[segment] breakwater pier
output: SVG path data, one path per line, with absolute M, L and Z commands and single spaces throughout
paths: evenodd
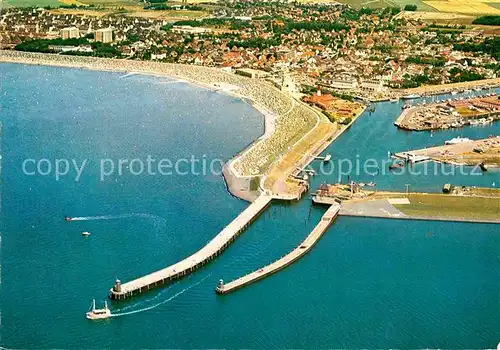
M 220 294 L 226 294 L 241 288 L 266 277 L 285 268 L 299 259 L 312 249 L 336 218 L 340 210 L 340 205 L 336 202 L 327 210 L 318 224 L 298 247 L 291 252 L 280 259 L 260 269 L 235 280 L 226 284 L 221 280 L 215 291 Z
M 149 290 L 163 284 L 180 278 L 190 273 L 214 259 L 231 244 L 238 235 L 245 230 L 248 226 L 258 215 L 264 211 L 271 202 L 272 197 L 264 193 L 252 203 L 206 245 L 195 253 L 177 263 L 147 275 L 122 284 L 118 279 L 110 290 L 110 299 L 125 299 Z

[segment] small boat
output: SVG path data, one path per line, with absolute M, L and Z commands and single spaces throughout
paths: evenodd
M 358 186 L 361 187 L 365 187 L 365 183 L 358 183 Z
M 375 187 L 376 185 L 376 183 L 374 182 L 370 182 L 366 185 L 370 187 Z
M 69 222 L 73 219 L 70 217 L 66 216 L 64 217 L 65 221 Z
M 410 94 L 405 96 L 401 97 L 404 99 L 414 99 L 422 97 L 418 94 Z
M 325 159 L 324 157 L 323 162 L 325 162 L 325 163 L 330 161 L 332 157 L 331 154 L 326 154 Z
M 89 236 L 91 233 L 87 231 L 85 231 L 81 233 L 83 236 Z
M 451 95 L 456 95 L 459 93 L 457 91 L 453 91 L 452 90 Z
M 488 166 L 483 162 L 479 164 L 480 167 L 483 172 L 484 170 L 484 172 L 488 170 Z
M 389 100 L 391 101 L 389 102 L 393 103 L 397 103 L 399 100 L 399 98 L 393 98 Z
M 389 166 L 389 169 L 392 170 L 402 168 L 404 167 L 404 163 L 400 162 L 397 162 Z
M 94 299 L 91 306 L 91 310 L 90 311 L 86 313 L 86 318 L 91 320 L 104 319 L 111 317 L 111 312 L 108 307 L 106 301 L 104 304 L 104 308 L 102 309 L 96 309 L 95 304 L 95 299 Z
M 452 145 L 467 142 L 471 142 L 472 140 L 467 138 L 457 137 L 450 140 L 445 141 L 445 145 Z

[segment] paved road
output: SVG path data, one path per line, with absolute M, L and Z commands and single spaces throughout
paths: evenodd
M 375 200 L 355 202 L 343 202 L 339 215 L 356 216 L 380 217 L 395 218 L 400 218 L 405 217 L 405 215 L 388 202 L 386 199 L 378 199 L 380 200 Z

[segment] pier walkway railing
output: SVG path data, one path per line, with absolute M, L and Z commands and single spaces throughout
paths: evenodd
M 110 299 L 124 299 L 143 292 L 162 284 L 182 277 L 188 274 L 212 260 L 231 244 L 234 240 L 261 212 L 265 210 L 272 200 L 272 195 L 263 194 L 252 203 L 216 236 L 206 245 L 194 254 L 175 264 L 147 275 L 122 284 L 118 279 L 113 288 L 110 289 Z
M 226 284 L 221 280 L 215 291 L 220 294 L 226 294 L 248 285 L 266 277 L 288 266 L 299 259 L 312 249 L 312 248 L 326 231 L 336 218 L 340 210 L 340 204 L 334 202 L 325 213 L 319 223 L 301 244 L 291 252 L 280 259 L 258 270 Z

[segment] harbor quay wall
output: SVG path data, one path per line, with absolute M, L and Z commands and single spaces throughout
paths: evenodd
M 145 292 L 156 287 L 183 277 L 208 263 L 213 260 L 223 252 L 236 238 L 243 231 L 268 207 L 272 200 L 272 197 L 267 195 L 261 195 L 206 245 L 195 253 L 181 261 L 177 263 L 165 268 L 123 284 L 117 282 L 114 287 L 110 289 L 109 297 L 114 300 L 126 299 L 138 294 Z
M 500 78 L 494 78 L 490 79 L 485 79 L 465 82 L 453 83 L 438 85 L 429 85 L 413 88 L 403 90 L 399 90 L 402 96 L 407 95 L 416 94 L 420 94 L 428 96 L 446 93 L 462 89 L 467 89 L 479 87 L 488 88 L 492 88 L 500 86 Z
M 217 294 L 228 294 L 271 275 L 285 268 L 301 258 L 314 247 L 314 246 L 331 225 L 337 217 L 341 207 L 339 203 L 333 203 L 325 213 L 320 221 L 303 242 L 295 249 L 280 259 L 260 269 L 226 284 L 219 285 L 215 290 Z

